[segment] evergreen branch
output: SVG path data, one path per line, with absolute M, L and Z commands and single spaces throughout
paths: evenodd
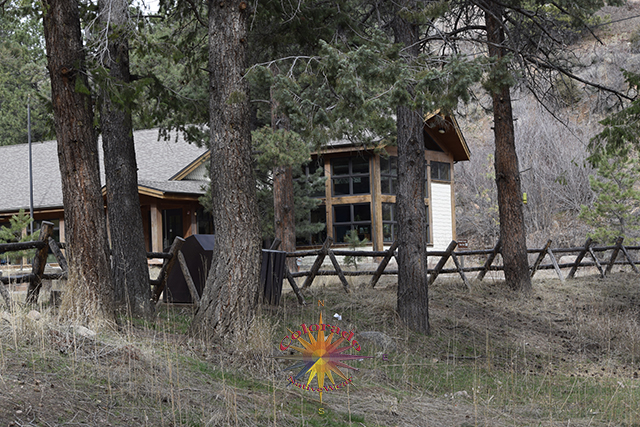
M 604 43 L 594 32 L 591 27 L 588 26 L 581 17 L 577 17 L 573 15 L 568 11 L 561 6 L 555 1 L 551 0 L 550 3 L 563 13 L 567 14 L 566 15 L 579 20 L 581 25 L 582 26 L 593 36 L 595 40 L 597 40 L 600 44 L 604 45 Z
M 605 86 L 595 82 L 584 79 L 571 72 L 565 68 L 554 64 L 548 61 L 545 61 L 532 55 L 522 55 L 526 60 L 543 69 L 556 71 L 574 80 L 604 92 L 612 94 L 620 100 L 624 99 L 628 101 L 634 101 L 637 97 L 632 97 L 614 89 Z

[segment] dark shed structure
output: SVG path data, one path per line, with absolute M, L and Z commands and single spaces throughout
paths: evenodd
M 181 249 L 194 284 L 199 295 L 202 296 L 203 291 L 211 262 L 215 239 L 215 235 L 209 234 L 196 234 L 188 237 L 183 245 Z M 191 303 L 193 302 L 181 269 L 176 263 L 169 276 L 167 286 L 167 292 L 165 292 L 165 302 L 176 303 Z

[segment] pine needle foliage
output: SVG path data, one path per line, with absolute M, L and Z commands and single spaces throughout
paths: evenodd
M 589 180 L 592 189 L 597 195 L 592 207 L 583 206 L 579 216 L 595 229 L 588 236 L 603 244 L 611 244 L 619 237 L 624 237 L 627 242 L 637 242 L 640 234 L 640 191 L 637 187 L 637 183 L 640 178 L 640 160 L 634 151 L 631 156 L 627 146 L 615 151 L 608 151 L 600 156 L 595 164 L 597 168 L 597 176 L 590 176 Z
M 32 241 L 38 238 L 40 230 L 36 230 L 32 235 L 25 232 L 28 228 L 32 221 L 31 217 L 21 209 L 17 215 L 13 215 L 9 220 L 9 225 L 0 227 L 0 243 L 11 243 Z M 23 257 L 31 257 L 35 255 L 35 250 L 25 250 L 23 251 L 8 252 L 4 254 L 5 262 L 16 262 Z

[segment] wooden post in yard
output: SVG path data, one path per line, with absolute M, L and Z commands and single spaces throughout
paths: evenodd
M 546 244 L 544 248 L 540 250 L 538 256 L 531 269 L 530 277 L 533 278 L 538 268 L 547 254 L 547 252 L 550 247 L 552 243 L 552 239 L 549 239 Z
M 618 237 L 616 240 L 615 244 L 615 248 L 614 248 L 609 262 L 605 272 L 605 275 L 609 274 L 611 271 L 619 253 L 624 239 L 623 237 Z
M 194 283 L 191 276 L 183 254 L 180 250 L 177 253 L 178 260 L 184 277 L 192 298 L 194 304 L 197 309 L 200 305 L 200 298 Z
M 310 286 L 323 263 L 324 259 L 328 253 L 329 249 L 333 240 L 331 237 L 327 237 L 322 247 L 319 251 L 316 259 L 313 264 L 311 269 L 300 290 L 304 290 Z
M 345 277 L 339 264 L 332 250 L 328 249 L 328 254 L 336 272 L 342 283 L 346 293 L 350 293 L 349 283 L 348 282 Z
M 457 246 L 457 242 L 454 240 L 452 240 L 446 249 L 445 253 L 438 262 L 434 270 L 433 274 L 429 277 L 428 281 L 428 285 L 434 284 L 433 283 L 440 273 L 445 264 Z
M 499 239 L 496 244 L 493 250 L 489 255 L 484 265 L 482 270 L 478 273 L 477 280 L 482 281 L 486 274 L 489 270 L 495 258 L 499 252 L 500 250 L 501 244 L 501 240 Z
M 50 236 L 48 240 L 49 247 L 52 251 L 58 262 L 63 272 L 64 273 L 68 274 L 68 265 L 65 257 L 56 241 Z
M 630 264 L 632 268 L 636 274 L 640 273 L 629 253 L 624 245 L 622 245 L 621 248 L 625 256 Z
M 593 248 L 589 247 L 588 249 L 589 253 L 594 261 L 596 265 L 596 266 L 599 271 L 601 278 L 603 278 L 605 277 L 605 273 L 600 262 L 599 261 L 594 251 L 593 252 Z
M 567 277 L 569 279 L 573 278 L 583 259 L 588 252 L 592 242 L 592 238 L 588 238 L 585 244 L 583 249 L 578 255 L 573 266 L 572 267 Z
M 159 282 L 155 289 L 154 294 L 154 301 L 159 305 L 159 298 L 162 292 L 166 287 L 167 282 L 169 274 L 174 264 L 177 259 L 177 253 L 181 248 L 185 241 L 182 237 L 176 237 L 172 244 L 169 252 L 172 257 L 164 262 L 158 277 Z
M 379 265 L 371 279 L 371 280 L 368 286 L 371 288 L 374 288 L 378 281 L 394 254 L 399 244 L 396 240 L 389 249 Z M 364 283 L 363 285 L 360 287 L 364 287 Z
M 43 220 L 38 241 L 44 243 L 37 251 L 34 257 L 32 268 L 32 279 L 30 280 L 26 299 L 27 303 L 33 304 L 37 303 L 38 298 L 42 283 L 42 276 L 44 272 L 49 247 L 47 243 L 53 231 L 53 223 L 45 221 Z

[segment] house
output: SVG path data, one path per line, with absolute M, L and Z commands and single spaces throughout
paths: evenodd
M 134 138 L 138 171 L 138 187 L 147 250 L 158 252 L 169 246 L 176 236 L 187 237 L 193 234 L 212 233 L 212 222 L 210 213 L 205 213 L 197 199 L 205 193 L 204 187 L 208 184 L 207 164 L 209 157 L 208 150 L 186 142 L 181 135 L 172 134 L 169 140 L 159 139 L 159 129 L 134 131 Z M 64 210 L 56 140 L 32 144 L 34 218 L 36 222 L 49 221 L 54 224 L 54 239 L 64 242 Z M 21 208 L 29 213 L 30 203 L 29 180 L 29 157 L 27 144 L 0 146 L 0 225 L 4 225 L 12 215 L 17 214 Z M 101 180 L 104 186 L 103 152 L 99 141 Z
M 379 251 L 395 242 L 397 231 L 397 221 L 395 208 L 397 177 L 397 148 L 388 146 L 374 150 L 342 141 L 331 144 L 320 152 L 314 153 L 310 164 L 307 168 L 307 173 L 312 173 L 318 168 L 322 168 L 326 177 L 324 194 L 317 195 L 322 202 L 311 214 L 311 221 L 325 223 L 326 227 L 323 232 L 298 240 L 297 247 L 308 246 L 312 247 L 321 245 L 327 236 L 332 237 L 337 245 L 344 243 L 344 236 L 352 229 L 358 230 L 358 236 L 370 241 L 374 250 Z M 453 115 L 442 115 L 435 113 L 426 117 L 424 130 L 425 148 L 424 155 L 426 168 L 425 185 L 425 207 L 427 222 L 426 232 L 429 247 L 435 250 L 444 250 L 455 236 L 454 163 L 461 161 L 468 161 L 470 157 L 469 149 Z

